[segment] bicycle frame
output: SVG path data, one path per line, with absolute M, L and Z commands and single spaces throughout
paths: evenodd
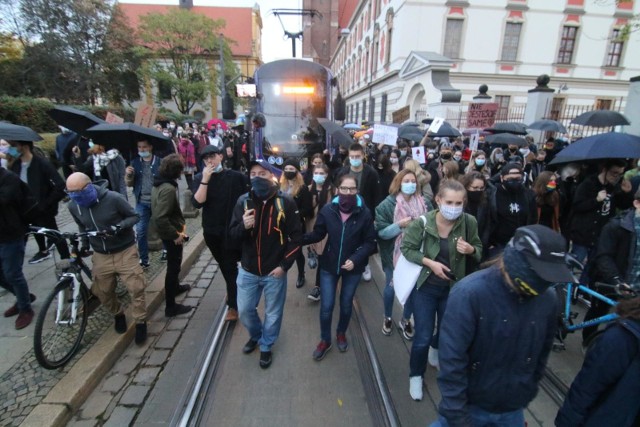
M 616 301 L 601 294 L 581 284 L 568 283 L 561 286 L 566 286 L 567 296 L 565 300 L 565 306 L 563 311 L 562 322 L 565 329 L 571 332 L 588 327 L 598 325 L 612 321 L 620 317 L 615 313 L 611 313 L 589 320 L 574 324 L 571 323 L 572 315 L 571 311 L 572 297 L 576 290 L 583 292 L 613 307 L 618 304 Z
M 64 297 L 58 299 L 57 304 L 56 319 L 54 323 L 64 325 L 74 324 L 77 319 L 77 303 L 80 292 L 80 287 L 82 284 L 78 279 L 76 275 L 77 273 L 62 273 L 60 277 L 60 282 L 66 280 L 67 277 L 72 280 L 74 284 L 73 289 L 72 301 L 71 306 L 71 314 L 69 320 L 61 320 L 61 315 L 65 309 L 65 302 L 63 299 Z

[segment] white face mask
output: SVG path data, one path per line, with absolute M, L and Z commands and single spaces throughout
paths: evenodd
M 391 164 L 397 164 L 399 161 L 399 159 L 397 158 L 390 158 L 389 160 Z
M 439 208 L 441 215 L 446 219 L 450 221 L 454 221 L 455 220 L 461 216 L 463 212 L 463 208 L 462 206 L 456 207 L 454 206 L 440 205 Z

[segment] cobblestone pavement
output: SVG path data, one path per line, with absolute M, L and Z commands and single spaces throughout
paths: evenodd
M 41 401 L 47 394 L 67 373 L 73 366 L 76 361 L 80 359 L 113 323 L 113 319 L 103 307 L 99 307 L 89 318 L 82 345 L 78 353 L 65 367 L 58 370 L 47 370 L 38 365 L 32 350 L 34 321 L 28 328 L 22 331 L 13 331 L 13 319 L 6 319 L 0 325 L 0 345 L 5 353 L 23 351 L 22 358 L 13 353 L 14 364 L 3 370 L 0 376 L 0 425 L 8 427 L 18 426 Z M 46 294 L 52 289 L 55 282 L 55 269 L 52 261 L 48 260 L 33 266 L 25 263 L 23 268 L 31 290 L 39 296 L 33 305 L 37 315 Z M 77 228 L 65 204 L 61 202 L 59 212 L 56 218 L 60 231 L 73 231 Z M 150 254 L 150 268 L 144 272 L 149 283 L 162 272 L 166 264 L 160 261 L 160 251 Z M 187 233 L 193 237 L 201 228 L 201 217 L 187 219 Z M 34 239 L 30 238 L 27 245 L 26 259 L 30 258 L 38 249 Z M 0 297 L 7 307 L 14 302 L 13 297 L 5 292 Z M 12 346 L 16 339 L 28 341 L 28 345 Z M 126 290 L 122 288 L 123 303 L 128 297 Z M 134 199 L 130 193 L 129 201 L 134 206 Z M 184 188 L 184 182 L 180 187 Z
M 130 346 L 100 383 L 68 425 L 77 427 L 96 426 L 110 426 L 119 427 L 133 425 L 146 399 L 152 391 L 166 364 L 188 325 L 195 310 L 174 318 L 165 318 L 163 305 L 150 317 L 149 328 L 149 338 L 143 347 Z M 182 303 L 198 307 L 217 271 L 218 266 L 208 250 L 204 250 L 183 281 L 186 283 L 192 283 L 194 287 L 183 298 Z

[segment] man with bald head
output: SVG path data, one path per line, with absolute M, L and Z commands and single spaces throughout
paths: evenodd
M 133 226 L 139 221 L 140 217 L 124 198 L 118 193 L 107 189 L 108 185 L 106 180 L 93 181 L 85 174 L 77 172 L 70 175 L 66 182 L 66 189 L 71 200 L 67 206 L 81 232 L 92 231 L 111 231 L 111 236 L 83 238 L 82 247 L 86 248 L 89 242 L 94 252 L 92 257 L 93 269 L 93 280 L 92 291 L 114 317 L 116 333 L 126 333 L 127 325 L 123 307 L 115 294 L 116 280 L 118 275 L 131 295 L 132 314 L 136 322 L 136 331 L 135 340 L 137 344 L 143 344 L 147 337 L 145 290 L 147 284 L 142 268 L 138 262 L 138 254 Z

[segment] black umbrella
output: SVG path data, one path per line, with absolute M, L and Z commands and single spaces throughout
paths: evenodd
M 450 124 L 451 123 L 444 121 L 436 133 L 429 132 L 429 136 L 433 138 L 434 137 L 446 137 L 453 138 L 461 136 L 461 132 Z
M 614 158 L 640 158 L 640 137 L 630 134 L 615 132 L 608 132 L 594 135 L 581 139 L 573 143 L 556 154 L 550 165 L 569 162 L 589 160 L 598 160 Z
M 0 122 L 0 138 L 10 141 L 39 141 L 43 139 L 43 138 L 30 128 L 23 126 L 16 125 L 8 123 Z
M 57 106 L 47 112 L 50 117 L 59 125 L 69 129 L 77 133 L 81 134 L 88 129 L 96 125 L 106 123 L 105 121 L 87 111 L 82 110 L 67 106 Z
M 496 134 L 501 133 L 509 133 L 519 135 L 527 135 L 527 125 L 523 123 L 517 122 L 496 122 L 492 127 L 484 129 L 487 131 L 492 132 Z
M 327 119 L 322 119 L 318 119 L 319 124 L 324 128 L 328 135 L 332 138 L 333 142 L 337 143 L 344 147 L 348 149 L 354 142 L 354 140 L 345 129 L 341 126 Z
M 409 135 L 413 135 L 414 137 L 418 136 L 423 137 L 425 132 L 417 127 L 416 127 L 412 125 L 403 125 L 399 127 L 398 132 L 398 137 L 408 139 L 410 139 Z
M 112 124 L 104 123 L 91 127 L 84 132 L 86 136 L 90 137 L 94 143 L 104 146 L 107 149 L 115 148 L 124 153 L 134 150 L 138 141 L 145 140 L 149 142 L 154 148 L 155 152 L 159 154 L 173 151 L 170 142 L 170 138 L 153 129 L 147 128 L 131 123 Z
M 618 112 L 609 110 L 594 110 L 582 114 L 578 116 L 571 121 L 571 124 L 596 127 L 608 127 L 620 125 L 629 125 L 630 123 L 624 115 Z
M 554 132 L 567 133 L 566 128 L 560 122 L 553 120 L 546 119 L 543 119 L 532 122 L 527 128 L 534 130 L 547 131 Z
M 525 139 L 517 135 L 510 133 L 499 133 L 497 134 L 489 135 L 485 137 L 485 142 L 494 144 L 509 145 L 515 145 L 519 147 L 526 146 L 528 145 Z

